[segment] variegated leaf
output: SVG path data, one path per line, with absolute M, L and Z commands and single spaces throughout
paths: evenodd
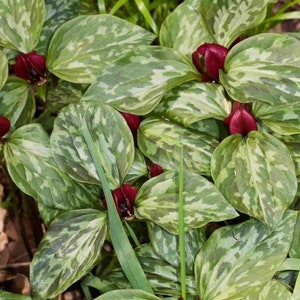
M 138 133 L 138 145 L 143 154 L 154 162 L 160 165 L 165 169 L 170 170 L 178 170 L 181 150 L 181 144 L 184 148 L 184 168 L 188 170 L 210 176 L 210 166 L 212 153 L 218 144 L 218 141 L 212 137 L 206 134 L 202 134 L 184 127 L 180 125 L 156 118 L 147 118 L 140 125 Z
M 289 252 L 289 256 L 293 258 L 297 258 L 300 259 L 300 213 L 298 210 L 298 214 L 296 223 L 294 233 L 293 241 Z
M 155 252 L 160 254 L 161 258 L 168 262 L 171 265 L 178 269 L 180 268 L 179 243 L 179 236 L 171 234 L 159 226 L 152 222 L 147 222 L 148 228 L 148 233 L 151 244 Z M 194 264 L 195 257 L 199 250 L 203 245 L 206 239 L 205 234 L 205 230 L 201 228 L 201 229 L 190 230 L 185 233 L 185 251 L 186 267 L 187 273 L 191 275 L 193 274 Z
M 51 37 L 53 33 L 54 33 L 58 26 L 71 19 L 75 17 L 79 14 L 80 1 L 76 0 L 55 0 L 57 1 L 49 0 L 44 0 L 46 7 L 46 15 L 44 24 L 40 35 L 40 39 L 38 44 L 35 50 L 39 53 L 45 54 L 47 48 Z
M 50 139 L 52 152 L 59 167 L 76 180 L 99 185 L 101 182 L 96 169 L 91 153 L 92 150 L 98 153 L 108 181 L 111 189 L 115 189 L 119 187 L 126 175 L 134 159 L 134 148 L 133 137 L 125 120 L 120 113 L 111 107 L 102 103 L 88 102 L 84 102 L 75 105 L 71 105 L 61 110 L 55 121 L 53 130 Z M 85 121 L 94 141 L 94 148 L 90 150 L 83 136 L 83 124 Z
M 136 254 L 149 281 L 156 295 L 173 296 L 178 296 L 181 292 L 181 287 L 179 274 L 179 270 L 171 265 L 159 256 L 150 245 L 144 244 L 136 249 Z M 101 291 L 107 291 L 108 286 L 111 290 L 122 289 L 131 289 L 124 275 L 124 274 L 120 268 L 114 268 L 105 278 L 105 282 L 101 281 L 102 286 Z M 186 287 L 188 296 L 197 295 L 194 276 L 186 275 Z
M 213 42 L 213 38 L 208 32 L 205 26 L 201 12 L 199 9 L 199 3 L 202 1 L 193 0 L 185 1 L 180 5 L 166 18 L 161 27 L 160 34 L 160 42 L 162 46 L 173 48 L 186 55 L 190 57 L 195 50 L 202 44 L 206 42 Z
M 154 295 L 141 290 L 127 289 L 123 289 L 125 290 L 119 289 L 121 290 L 117 290 L 106 293 L 94 299 L 95 300 L 109 300 L 113 299 L 124 300 L 161 300 L 161 298 L 157 297 Z
M 29 296 L 21 295 L 22 294 L 17 294 L 9 292 L 2 290 L 0 290 L 0 299 L 7 300 L 31 300 L 33 299 Z
M 268 0 L 250 0 L 246 1 L 234 0 L 223 0 L 219 1 L 203 0 L 199 2 L 199 11 L 203 18 L 204 23 L 206 26 L 207 30 L 214 39 L 215 43 L 228 47 L 240 34 L 248 29 L 257 25 L 263 21 L 266 15 L 267 9 L 267 4 L 272 1 Z
M 111 15 L 101 14 L 102 15 L 80 16 L 66 22 L 58 28 L 52 38 L 48 49 L 47 62 L 48 69 L 59 78 L 76 83 L 92 83 L 103 69 L 111 67 L 112 63 L 118 59 L 127 52 L 134 46 L 143 45 L 148 45 L 154 39 L 154 35 L 140 27 L 118 18 Z
M 194 134 L 203 134 L 208 135 L 216 139 L 220 139 L 220 129 L 217 120 L 213 119 L 204 119 L 191 124 L 187 128 L 197 132 Z
M 91 209 L 77 210 L 66 212 L 53 221 L 48 229 L 41 242 L 31 264 L 30 273 L 30 280 L 34 295 L 41 297 L 43 299 L 52 298 L 63 292 L 72 284 L 88 273 L 95 265 L 99 258 L 101 249 L 106 235 L 107 227 L 107 216 L 105 212 Z
M 223 140 L 214 152 L 212 160 L 212 176 L 216 185 L 233 207 L 240 211 L 256 218 L 267 225 L 271 229 L 275 229 L 280 221 L 285 211 L 293 201 L 297 190 L 297 181 L 294 164 L 290 154 L 285 145 L 276 138 L 266 133 L 257 131 L 251 131 L 245 139 L 242 135 L 232 135 Z
M 138 148 L 135 148 L 135 153 L 134 160 L 124 180 L 125 183 L 132 183 L 134 182 L 141 177 L 146 176 L 148 176 L 149 172 L 146 164 L 144 156 Z
M 140 188 L 135 200 L 135 209 L 134 213 L 137 218 L 151 221 L 162 227 L 172 234 L 178 234 L 178 200 L 179 198 L 178 173 L 168 171 L 145 182 Z M 199 174 L 186 171 L 184 174 L 184 185 L 183 189 L 184 205 L 184 222 L 186 231 L 193 228 L 198 228 L 203 226 L 209 222 L 217 221 L 221 221 L 234 218 L 238 216 L 237 212 L 233 208 L 225 199 L 213 184 Z
M 15 184 L 25 193 L 33 197 L 43 206 L 45 210 L 49 209 L 51 211 L 50 215 L 46 221 L 49 222 L 56 213 L 56 209 L 62 211 L 81 208 L 90 208 L 99 206 L 98 201 L 100 191 L 99 187 L 93 185 L 81 184 L 73 180 L 66 174 L 59 170 L 52 156 L 49 144 L 49 137 L 39 124 L 30 124 L 22 127 L 13 132 L 6 141 L 4 148 L 4 153 L 9 173 Z
M 64 107 L 70 104 L 74 103 L 78 103 L 88 85 L 86 84 L 76 84 L 61 80 L 59 80 L 57 85 L 53 88 L 49 89 L 46 100 L 47 102 L 47 108 L 49 108 L 49 110 L 53 112 L 57 112 Z
M 223 87 L 217 84 L 210 84 L 198 82 L 193 82 L 185 84 L 173 89 L 166 94 L 163 99 L 154 110 L 154 113 L 160 116 L 164 116 L 185 126 L 189 126 L 191 124 L 200 120 L 211 118 L 223 120 L 228 116 L 231 111 L 231 106 L 230 102 L 226 100 Z
M 299 76 L 300 70 L 300 41 L 287 35 L 271 33 L 264 33 L 246 39 L 239 43 L 230 50 L 225 62 L 225 72 L 220 72 L 220 80 L 225 89 L 232 98 L 242 102 L 254 102 L 259 101 L 266 102 L 272 105 L 277 106 L 290 104 L 292 105 L 300 102 L 300 80 Z
M 34 115 L 36 107 L 35 100 L 33 95 L 31 86 L 25 81 L 17 78 L 12 76 L 7 82 L 3 88 L 0 92 L 0 115 L 3 115 L 10 119 L 12 130 L 23 125 L 30 123 Z
M 276 133 L 283 135 L 289 135 L 300 134 L 300 102 L 295 104 L 280 106 L 273 106 L 269 104 L 261 102 L 255 102 L 252 107 L 252 112 L 256 118 L 260 119 L 264 123 Z
M 8 75 L 8 60 L 5 54 L 0 50 L 0 91 L 1 89 L 5 83 L 7 79 Z
M 32 1 L 24 0 L 0 0 L 0 46 L 17 50 L 26 53 L 32 51 L 38 42 L 45 16 L 45 7 L 44 0 L 36 0 Z
M 241 299 L 247 299 L 247 296 L 256 295 L 260 292 L 262 285 L 269 282 L 275 274 L 276 270 L 286 257 L 292 240 L 296 217 L 296 212 L 288 210 L 273 232 L 269 233 L 268 229 L 261 223 L 254 219 L 248 221 L 234 226 L 226 226 L 215 231 L 200 250 L 195 262 L 195 272 L 198 291 L 202 300 L 218 300 Z M 271 297 L 262 299 L 275 299 Z
M 81 100 L 86 100 L 101 101 L 110 104 L 119 110 L 133 113 L 139 115 L 143 115 L 149 113 L 156 106 L 167 91 L 188 81 L 197 80 L 199 76 L 192 65 L 176 51 L 168 48 L 156 47 L 153 46 L 149 47 L 141 47 L 111 65 L 102 72 L 96 81 L 92 84 Z

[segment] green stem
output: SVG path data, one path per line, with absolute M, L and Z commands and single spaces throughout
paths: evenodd
M 153 293 L 152 287 L 147 279 L 143 270 L 138 260 L 126 234 L 114 203 L 113 197 L 99 157 L 99 148 L 96 146 L 90 133 L 85 119 L 83 117 L 82 122 L 82 133 L 96 168 L 96 170 L 101 182 L 103 191 L 107 202 L 109 226 L 109 231 L 112 243 L 122 269 L 130 283 L 134 289 L 140 289 L 150 293 Z
M 179 227 L 179 243 L 180 263 L 180 267 L 181 289 L 181 297 L 185 300 L 186 300 L 186 264 L 185 257 L 186 259 L 185 246 L 185 234 L 184 213 L 184 199 L 183 195 L 184 181 L 184 174 L 183 169 L 184 171 L 183 160 L 183 143 L 181 143 L 180 165 L 179 170 L 179 200 L 178 215 L 179 223 L 178 221 Z

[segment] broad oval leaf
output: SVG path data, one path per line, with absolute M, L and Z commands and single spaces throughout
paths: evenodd
M 170 170 L 178 170 L 181 150 L 181 144 L 184 148 L 184 167 L 188 170 L 210 176 L 210 166 L 212 153 L 218 144 L 218 141 L 214 138 L 206 134 L 202 134 L 193 130 L 185 128 L 178 124 L 156 118 L 147 118 L 140 125 L 138 133 L 138 145 L 143 154 L 154 162 L 160 165 L 165 169 Z
M 32 1 L 24 0 L 2 0 L 0 3 L 0 46 L 7 48 L 16 50 L 25 53 L 30 52 L 37 45 L 42 28 L 45 16 L 45 5 L 44 0 L 36 0 Z
M 300 134 L 300 103 L 290 104 L 292 105 L 276 106 L 277 107 L 261 102 L 255 102 L 252 107 L 252 112 L 255 117 L 259 119 L 276 133 L 283 135 L 289 135 Z
M 30 124 L 22 127 L 13 132 L 6 140 L 4 148 L 4 155 L 6 160 L 9 173 L 15 184 L 25 193 L 33 197 L 47 212 L 51 211 L 50 216 L 47 217 L 47 224 L 55 216 L 57 210 L 65 211 L 73 209 L 99 207 L 98 200 L 100 192 L 100 188 L 93 185 L 82 184 L 73 180 L 66 174 L 59 169 L 55 162 L 50 149 L 49 142 L 49 136 L 39 124 Z
M 72 284 L 88 273 L 95 265 L 99 258 L 102 246 L 105 239 L 107 228 L 107 213 L 91 209 L 84 210 L 76 210 L 67 212 L 61 215 L 52 222 L 41 242 L 31 264 L 30 273 L 30 281 L 34 293 L 43 299 L 52 298 L 63 292 Z M 46 277 L 45 272 L 48 274 Z
M 179 243 L 179 236 L 172 234 L 165 230 L 161 227 L 152 222 L 147 222 L 148 228 L 148 233 L 151 244 L 155 252 L 159 254 L 163 259 L 173 266 L 178 269 L 180 268 Z M 186 268 L 187 274 L 193 275 L 195 257 L 203 245 L 206 239 L 204 227 L 200 229 L 196 229 L 190 230 L 185 233 L 185 250 Z
M 293 241 L 289 252 L 289 256 L 292 258 L 296 258 L 300 259 L 300 213 L 298 210 L 298 214 L 296 223 L 294 232 Z
M 233 47 L 229 52 L 225 61 L 225 72 L 220 72 L 220 81 L 223 85 L 225 89 L 232 98 L 242 102 L 254 102 L 259 101 L 266 102 L 274 106 L 300 103 L 300 80 L 299 76 L 300 70 L 300 41 L 287 35 L 271 33 L 264 33 L 245 39 Z
M 9 292 L 2 290 L 0 290 L 0 299 L 11 300 L 31 300 L 33 299 L 29 296 L 21 295 L 22 294 L 17 294 Z
M 189 0 L 185 1 L 180 5 L 166 18 L 161 27 L 159 36 L 161 45 L 167 47 L 173 48 L 177 50 L 182 53 L 191 57 L 192 53 L 202 44 L 206 42 L 213 42 L 213 38 L 210 35 L 205 27 L 202 15 L 199 9 L 199 1 L 195 0 Z
M 142 185 L 136 197 L 135 204 L 135 217 L 151 221 L 160 226 L 172 234 L 178 234 L 178 200 L 179 196 L 178 192 L 179 186 L 178 172 L 164 172 L 164 173 L 149 180 Z M 185 231 L 194 228 L 198 228 L 203 226 L 209 222 L 220 221 L 234 218 L 238 216 L 237 212 L 233 208 L 225 199 L 213 184 L 199 174 L 186 171 L 184 175 L 183 198 L 184 196 L 184 217 Z
M 117 290 L 106 293 L 94 299 L 95 300 L 109 300 L 113 299 L 124 300 L 161 300 L 161 298 L 157 297 L 154 295 L 141 290 L 135 289 L 119 289 L 121 290 Z
M 96 79 L 98 74 L 105 68 L 110 68 L 113 63 L 132 48 L 133 46 L 146 45 L 150 44 L 154 38 L 154 35 L 142 28 L 119 18 L 106 14 L 98 15 L 80 16 L 66 22 L 58 28 L 52 38 L 48 49 L 47 60 L 47 66 L 49 70 L 59 78 L 76 83 L 91 83 Z
M 7 79 L 8 75 L 8 60 L 5 54 L 0 50 L 0 91 L 1 89 L 5 83 Z
M 35 50 L 39 53 L 45 54 L 47 48 L 51 37 L 57 28 L 58 26 L 71 19 L 75 17 L 79 14 L 80 1 L 76 0 L 55 0 L 57 1 L 49 0 L 45 0 L 46 9 L 46 13 L 45 20 L 40 36 L 40 40 Z
M 102 72 L 94 83 L 89 88 L 84 95 L 82 100 L 102 101 L 113 106 L 119 110 L 133 113 L 139 115 L 144 115 L 152 111 L 154 107 L 158 104 L 167 91 L 186 82 L 199 79 L 199 75 L 191 64 L 175 50 L 169 48 L 157 47 L 152 46 L 150 47 L 140 47 L 128 55 L 120 59 L 115 63 L 111 65 Z
M 258 219 L 269 227 L 269 229 L 275 229 L 280 221 L 285 211 L 293 201 L 297 190 L 297 181 L 294 164 L 291 157 L 290 153 L 284 144 L 274 137 L 266 133 L 257 131 L 251 131 L 245 139 L 242 135 L 232 135 L 223 140 L 214 152 L 212 160 L 212 176 L 216 185 L 233 207 L 242 212 Z
M 203 0 L 199 2 L 199 11 L 203 19 L 203 21 L 206 26 L 207 30 L 214 39 L 215 43 L 228 47 L 240 34 L 248 29 L 257 25 L 263 21 L 266 15 L 267 7 L 266 7 L 270 0 L 251 0 L 247 1 L 233 0 L 223 0 L 219 1 Z
M 215 300 L 248 299 L 247 296 L 258 294 L 265 283 L 269 282 L 275 274 L 276 270 L 286 257 L 291 244 L 296 216 L 296 212 L 292 211 L 288 211 L 273 232 L 269 233 L 267 228 L 261 223 L 254 219 L 248 221 L 234 226 L 226 226 L 215 231 L 200 250 L 195 262 L 195 272 L 198 291 L 202 300 Z M 271 297 L 264 299 L 274 299 Z
M 107 105 L 99 103 L 89 102 L 85 102 L 71 105 L 61 110 L 56 119 L 50 139 L 51 148 L 55 159 L 60 168 L 70 175 L 74 179 L 79 181 L 99 185 L 101 182 L 99 177 L 90 151 L 94 151 L 98 153 L 108 181 L 111 189 L 115 189 L 119 187 L 126 175 L 134 159 L 134 144 L 132 135 L 125 120 L 118 111 Z M 89 131 L 93 138 L 94 148 L 90 150 L 86 143 L 83 133 L 83 122 L 86 122 Z
M 188 126 L 200 120 L 211 118 L 223 120 L 228 116 L 231 111 L 231 106 L 230 102 L 226 100 L 223 87 L 217 84 L 212 84 L 197 82 L 190 82 L 173 89 L 166 94 L 162 100 L 154 110 L 154 114 L 167 117 L 167 118 L 184 125 L 184 126 Z
M 6 116 L 10 121 L 12 130 L 23 125 L 30 123 L 34 115 L 36 109 L 36 105 L 31 86 L 25 81 L 12 76 L 7 82 L 3 88 L 0 92 L 0 115 Z

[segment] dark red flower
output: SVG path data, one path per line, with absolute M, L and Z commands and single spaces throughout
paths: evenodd
M 205 82 L 214 82 L 212 81 L 219 82 L 219 70 L 224 70 L 225 59 L 229 50 L 225 47 L 217 44 L 209 43 L 205 43 L 200 46 L 197 49 L 192 55 L 192 60 L 195 66 L 202 76 L 202 81 Z
M 245 136 L 251 131 L 255 131 L 259 129 L 258 128 L 254 117 L 249 110 L 247 104 L 240 103 L 238 102 L 234 102 L 233 107 L 233 109 L 231 113 L 224 121 L 225 124 L 229 125 L 229 128 L 230 134 L 241 134 Z
M 121 187 L 114 190 L 112 192 L 116 208 L 120 217 L 131 218 L 133 215 L 133 209 L 136 195 L 138 191 L 136 188 L 131 185 L 127 184 L 123 184 Z M 103 203 L 106 208 L 107 206 L 106 199 L 104 199 Z
M 10 128 L 10 120 L 5 117 L 0 117 L 0 140 L 9 132 Z
M 45 57 L 39 54 L 38 55 L 35 51 L 31 51 L 33 52 L 23 54 L 19 54 L 16 58 L 16 62 L 14 66 L 14 71 L 15 75 L 34 84 L 43 85 L 46 81 L 46 61 Z
M 139 127 L 141 122 L 141 118 L 139 116 L 132 114 L 124 112 L 121 112 L 122 115 L 126 121 L 130 129 L 134 136 L 135 137 L 136 137 L 137 131 Z
M 153 163 L 150 167 L 149 173 L 151 177 L 154 177 L 159 175 L 163 173 L 164 171 L 164 170 L 160 165 Z

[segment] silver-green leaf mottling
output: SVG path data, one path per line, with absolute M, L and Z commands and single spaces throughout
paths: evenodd
M 5 83 L 7 79 L 8 75 L 8 60 L 5 54 L 1 51 L 0 52 L 0 91 L 1 89 Z
M 132 135 L 125 120 L 120 113 L 110 106 L 101 103 L 89 102 L 84 102 L 77 104 L 71 105 L 61 110 L 55 121 L 53 130 L 50 139 L 51 147 L 55 159 L 59 166 L 63 170 L 76 180 L 83 182 L 99 185 L 100 182 L 93 159 L 84 138 L 82 131 L 82 123 L 84 119 L 87 124 L 88 128 L 93 139 L 95 149 L 98 153 L 108 181 L 111 189 L 115 189 L 119 187 L 126 175 L 134 159 L 134 145 Z
M 189 61 L 173 49 L 156 46 L 149 47 L 140 47 L 104 70 L 83 96 L 82 100 L 90 100 L 108 103 L 119 110 L 129 112 L 140 115 L 144 115 L 150 112 L 160 101 L 167 91 L 186 82 L 199 79 L 199 75 Z
M 184 155 L 184 167 L 188 170 L 206 175 L 210 175 L 210 166 L 212 153 L 218 144 L 217 140 L 209 135 L 192 130 L 175 123 L 156 118 L 147 118 L 140 125 L 138 133 L 138 145 L 143 154 L 154 162 L 160 165 L 165 169 L 170 170 L 178 170 L 180 158 L 181 144 L 182 144 L 185 150 Z
M 266 102 L 274 106 L 300 103 L 300 41 L 287 35 L 271 33 L 264 33 L 245 39 L 233 47 L 229 52 L 225 61 L 225 71 L 220 73 L 220 81 L 230 96 L 232 98 L 241 102 L 254 102 L 259 101 Z
M 248 221 L 237 225 L 227 226 L 216 230 L 200 250 L 196 258 L 195 265 L 195 272 L 198 291 L 202 300 L 218 300 L 245 299 L 249 296 L 258 294 L 262 288 L 262 285 L 269 282 L 275 274 L 276 270 L 286 257 L 291 244 L 296 217 L 296 212 L 292 211 L 287 211 L 281 221 L 273 232 L 269 233 L 266 227 L 261 223 L 254 219 Z M 261 299 L 276 299 L 271 297 Z
M 78 210 L 70 211 L 61 215 L 52 222 L 41 242 L 31 264 L 30 275 L 30 280 L 34 295 L 41 297 L 43 299 L 55 297 L 67 289 L 72 284 L 83 277 L 93 268 L 99 259 L 100 253 L 107 231 L 107 213 L 91 209 L 84 210 Z
M 127 289 L 124 290 L 120 289 L 121 290 L 117 290 L 106 293 L 94 299 L 95 300 L 110 300 L 114 299 L 123 300 L 158 300 L 162 299 L 154 295 L 141 290 Z
M 37 44 L 39 39 L 45 17 L 45 5 L 44 0 L 36 0 L 32 1 L 24 0 L 0 0 L 0 46 L 26 53 L 32 51 Z
M 293 201 L 297 190 L 297 181 L 294 164 L 290 153 L 285 145 L 276 138 L 266 133 L 257 131 L 251 131 L 246 138 L 238 134 L 230 136 L 223 140 L 214 152 L 212 160 L 212 176 L 216 185 L 231 204 L 238 210 L 256 218 L 267 225 L 271 229 L 275 229 L 280 221 L 285 211 Z
M 151 221 L 162 227 L 172 234 L 178 234 L 178 173 L 169 171 L 164 173 L 149 180 L 142 185 L 136 197 L 135 204 L 135 217 Z M 237 212 L 233 208 L 225 199 L 213 184 L 199 174 L 185 171 L 184 176 L 183 198 L 184 196 L 184 216 L 185 230 L 202 227 L 209 222 L 226 220 L 234 218 L 238 216 Z
M 111 67 L 112 63 L 134 47 L 141 45 L 147 45 L 151 43 L 154 38 L 153 34 L 138 26 L 111 15 L 101 14 L 102 15 L 80 16 L 66 22 L 57 29 L 52 38 L 48 49 L 47 60 L 47 66 L 51 73 L 55 74 L 56 76 L 65 80 L 77 83 L 92 83 L 100 72 L 107 67 Z

